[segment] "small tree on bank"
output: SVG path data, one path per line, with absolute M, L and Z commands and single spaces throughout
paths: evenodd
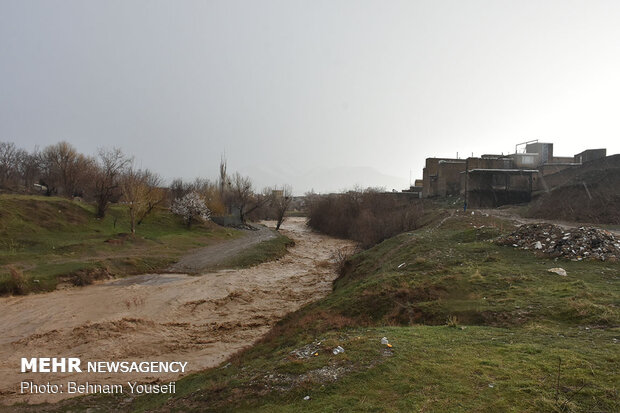
M 171 209 L 174 214 L 179 215 L 183 218 L 189 230 L 193 220 L 196 218 L 201 218 L 206 221 L 210 219 L 211 212 L 199 194 L 195 192 L 192 192 L 174 200 Z
M 161 180 L 159 176 L 148 170 L 137 170 L 130 167 L 120 179 L 120 183 L 123 199 L 127 204 L 130 221 L 130 230 L 133 235 L 136 231 L 136 225 L 138 225 L 160 204 L 165 200 L 165 192 L 160 188 L 161 184 Z
M 93 192 L 96 203 L 96 215 L 99 219 L 104 217 L 110 203 L 119 196 L 120 190 L 119 191 L 120 178 L 124 172 L 132 163 L 132 159 L 125 156 L 119 148 L 108 149 L 99 149 L 99 162 L 93 182 Z
M 280 229 L 280 227 L 284 221 L 286 212 L 288 210 L 292 200 L 292 188 L 287 185 L 282 189 L 281 193 L 273 191 L 272 200 L 272 205 L 275 211 L 276 219 L 276 231 Z

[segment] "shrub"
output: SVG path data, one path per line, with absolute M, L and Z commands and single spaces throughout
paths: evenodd
M 22 295 L 27 293 L 27 283 L 22 272 L 15 267 L 9 265 L 9 276 L 3 284 L 2 282 L 2 287 L 0 288 L 0 292 L 5 293 L 17 295 Z
M 307 200 L 309 217 L 308 224 L 313 229 L 333 236 L 355 240 L 365 249 L 399 233 L 415 229 L 420 226 L 420 219 L 424 211 L 422 204 L 419 200 L 404 199 L 390 193 L 383 193 L 370 189 L 363 191 L 351 191 L 343 194 L 319 195 L 309 195 Z

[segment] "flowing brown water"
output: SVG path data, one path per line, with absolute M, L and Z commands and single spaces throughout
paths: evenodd
M 56 401 L 73 395 L 65 394 L 19 395 L 19 382 L 31 380 L 37 383 L 64 383 L 71 381 L 104 384 L 126 384 L 128 380 L 144 382 L 174 380 L 179 374 L 109 373 L 20 373 L 20 357 L 80 357 L 83 368 L 87 361 L 185 361 L 190 372 L 218 365 L 230 355 L 251 344 L 267 332 L 274 323 L 288 313 L 327 294 L 336 275 L 334 265 L 330 265 L 339 249 L 351 247 L 351 243 L 314 233 L 307 229 L 302 218 L 290 218 L 283 226 L 283 232 L 297 243 L 284 258 L 247 269 L 222 271 L 196 276 L 180 274 L 145 275 L 83 287 L 30 296 L 0 298 L 0 399 L 2 403 Z

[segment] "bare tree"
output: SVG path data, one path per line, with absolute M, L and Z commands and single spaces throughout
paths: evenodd
M 253 191 L 252 183 L 249 177 L 245 177 L 237 172 L 232 177 L 230 183 L 230 193 L 228 197 L 228 201 L 231 206 L 236 206 L 239 210 L 240 218 L 242 222 L 245 222 L 248 214 L 264 205 L 271 200 L 269 196 L 256 194 Z
M 275 211 L 276 217 L 276 230 L 278 230 L 285 219 L 285 215 L 291 203 L 292 199 L 292 187 L 289 185 L 285 185 L 282 190 L 276 190 L 272 192 L 272 205 Z
M 180 178 L 176 178 L 171 182 L 170 189 L 170 196 L 171 202 L 178 198 L 181 198 L 189 192 L 191 192 L 187 184 Z
M 96 216 L 100 218 L 104 217 L 110 202 L 115 198 L 119 196 L 119 181 L 122 174 L 130 165 L 133 160 L 123 154 L 121 150 L 117 148 L 111 149 L 99 149 L 98 167 L 94 177 L 94 193 L 97 209 Z
M 17 186 L 19 178 L 19 164 L 21 159 L 24 155 L 25 151 L 18 149 L 13 142 L 0 142 L 0 187 L 9 187 L 13 188 Z
M 161 204 L 165 197 L 164 191 L 161 188 L 161 178 L 157 175 L 148 170 L 136 169 L 129 167 L 121 177 L 119 181 L 123 199 L 127 204 L 130 221 L 130 230 L 133 235 L 136 231 L 136 226 L 140 224 L 148 214 L 150 214 L 157 205 Z
M 35 148 L 34 152 L 30 153 L 23 151 L 19 161 L 19 173 L 27 192 L 32 191 L 35 183 L 40 174 L 38 150 L 39 149 Z
M 82 186 L 86 184 L 87 177 L 93 168 L 94 160 L 79 153 L 73 146 L 68 143 L 63 141 L 45 148 L 40 155 L 40 160 L 44 174 L 44 179 L 45 183 L 48 188 L 48 195 L 59 192 L 66 196 L 70 197 L 81 194 Z

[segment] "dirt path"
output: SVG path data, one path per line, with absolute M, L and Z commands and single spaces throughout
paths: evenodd
M 566 230 L 585 226 L 601 228 L 601 224 L 594 224 L 562 221 L 539 218 L 527 218 L 520 216 L 515 212 L 508 209 L 480 209 L 479 212 L 488 214 L 488 215 L 513 221 L 519 225 L 524 224 L 540 223 L 542 222 L 556 225 Z M 605 228 L 617 237 L 620 237 L 620 230 Z
M 336 275 L 332 262 L 338 249 L 351 246 L 348 242 L 313 233 L 305 227 L 303 219 L 293 217 L 283 225 L 284 233 L 296 241 L 296 246 L 282 259 L 241 270 L 227 270 L 196 276 L 181 274 L 142 275 L 134 278 L 137 282 L 126 285 L 108 282 L 82 288 L 21 297 L 0 298 L 0 399 L 1 403 L 55 401 L 71 395 L 18 395 L 20 381 L 32 380 L 36 383 L 64 383 L 68 381 L 115 384 L 135 380 L 143 382 L 176 379 L 178 375 L 153 374 L 51 373 L 39 374 L 19 373 L 20 357 L 79 357 L 83 362 L 103 360 L 152 361 L 188 361 L 188 370 L 194 371 L 217 365 L 235 352 L 249 345 L 269 330 L 274 323 L 288 313 L 327 294 Z
M 172 265 L 169 269 L 170 272 L 196 274 L 230 258 L 249 247 L 258 243 L 275 237 L 273 230 L 263 226 L 256 226 L 257 230 L 255 231 L 248 230 L 243 237 L 198 249 L 190 254 L 186 255 L 178 262 Z

